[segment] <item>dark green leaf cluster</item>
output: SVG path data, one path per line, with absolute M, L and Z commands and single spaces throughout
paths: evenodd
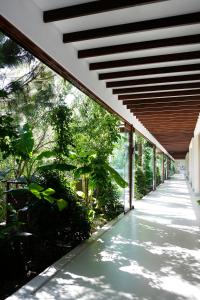
M 69 154 L 69 147 L 72 146 L 73 142 L 71 130 L 70 125 L 72 118 L 72 114 L 70 109 L 65 105 L 58 105 L 57 107 L 53 108 L 53 109 L 50 114 L 50 123 L 52 126 L 56 134 L 56 146 L 55 151 L 59 157 L 68 156 Z
M 14 67 L 20 64 L 25 62 L 28 63 L 33 60 L 35 59 L 30 53 L 26 51 L 12 40 L 8 38 L 1 32 L 0 33 L 0 68 L 9 67 Z
M 5 158 L 12 154 L 13 154 L 13 144 L 12 146 L 13 141 L 17 138 L 18 134 L 17 126 L 16 126 L 12 117 L 13 116 L 7 115 L 1 115 L 0 118 L 0 150 L 3 155 L 3 158 Z

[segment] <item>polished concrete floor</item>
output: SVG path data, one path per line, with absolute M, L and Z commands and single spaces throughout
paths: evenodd
M 161 185 L 156 192 L 152 192 L 142 200 L 135 202 L 135 210 L 128 213 L 111 228 L 89 245 L 62 268 L 57 270 L 55 274 L 34 290 L 29 292 L 29 285 L 8 299 L 16 300 L 21 299 L 30 299 L 45 300 L 49 299 L 64 300 L 167 300 L 200 300 L 200 245 L 199 224 L 196 218 L 195 211 L 199 209 L 196 203 L 192 203 L 189 191 L 185 180 L 179 175 Z M 37 281 L 40 282 L 40 276 Z

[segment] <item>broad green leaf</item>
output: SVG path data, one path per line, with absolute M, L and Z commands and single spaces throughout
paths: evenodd
M 45 190 L 44 189 L 43 187 L 36 183 L 31 183 L 28 187 L 30 191 L 33 195 L 39 199 L 43 198 L 41 196 L 41 191 Z
M 40 192 L 44 190 L 44 188 L 40 185 L 36 183 L 31 183 L 31 185 L 30 183 L 28 187 L 30 191 L 31 190 L 36 190 Z
M 49 188 L 45 190 L 42 192 L 43 197 L 44 196 L 49 196 L 55 194 L 55 190 L 51 188 Z
M 49 203 L 53 204 L 54 203 L 56 199 L 53 197 L 49 195 L 43 195 L 44 199 L 48 201 Z
M 200 200 L 199 200 L 197 202 L 200 206 Z
M 47 158 L 54 157 L 55 156 L 55 152 L 54 151 L 46 150 L 48 151 L 44 151 L 38 155 L 35 159 L 38 160 L 42 160 L 43 158 Z
M 65 209 L 68 205 L 68 204 L 64 199 L 60 199 L 56 201 L 57 203 L 57 204 L 59 211 L 61 211 Z
M 37 198 L 40 199 L 43 198 L 41 196 L 41 192 L 40 192 L 37 190 L 32 189 L 32 190 L 29 191 Z
M 34 145 L 33 133 L 29 125 L 27 124 L 26 123 L 20 131 L 19 136 L 19 137 L 13 141 L 13 146 L 15 150 L 16 155 L 23 157 L 25 159 L 29 158 L 31 157 Z
M 78 168 L 74 173 L 74 175 L 77 179 L 78 178 L 82 175 L 88 174 L 91 173 L 92 169 L 90 165 L 86 166 L 85 166 Z
M 111 176 L 120 187 L 125 188 L 128 186 L 128 183 L 122 178 L 118 172 L 106 163 L 104 165 L 107 170 L 110 174 Z

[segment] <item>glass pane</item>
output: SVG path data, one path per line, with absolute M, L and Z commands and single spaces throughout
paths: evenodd
M 122 177 L 128 184 L 129 180 L 129 134 L 128 132 L 124 132 L 122 133 L 121 134 L 121 138 L 118 142 L 116 146 L 110 159 L 110 162 L 112 166 Z M 121 188 L 119 187 L 120 198 L 121 204 L 122 202 L 124 206 L 124 210 L 127 211 L 130 209 L 129 198 L 129 186 L 126 188 Z

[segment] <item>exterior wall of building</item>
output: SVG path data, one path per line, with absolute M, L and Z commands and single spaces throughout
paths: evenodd
M 195 136 L 194 134 L 194 138 L 191 141 L 188 154 L 187 154 L 185 159 L 186 173 L 186 177 L 188 177 L 190 183 L 192 188 L 195 193 L 196 194 L 200 194 L 200 133 L 197 133 L 197 131 Z

